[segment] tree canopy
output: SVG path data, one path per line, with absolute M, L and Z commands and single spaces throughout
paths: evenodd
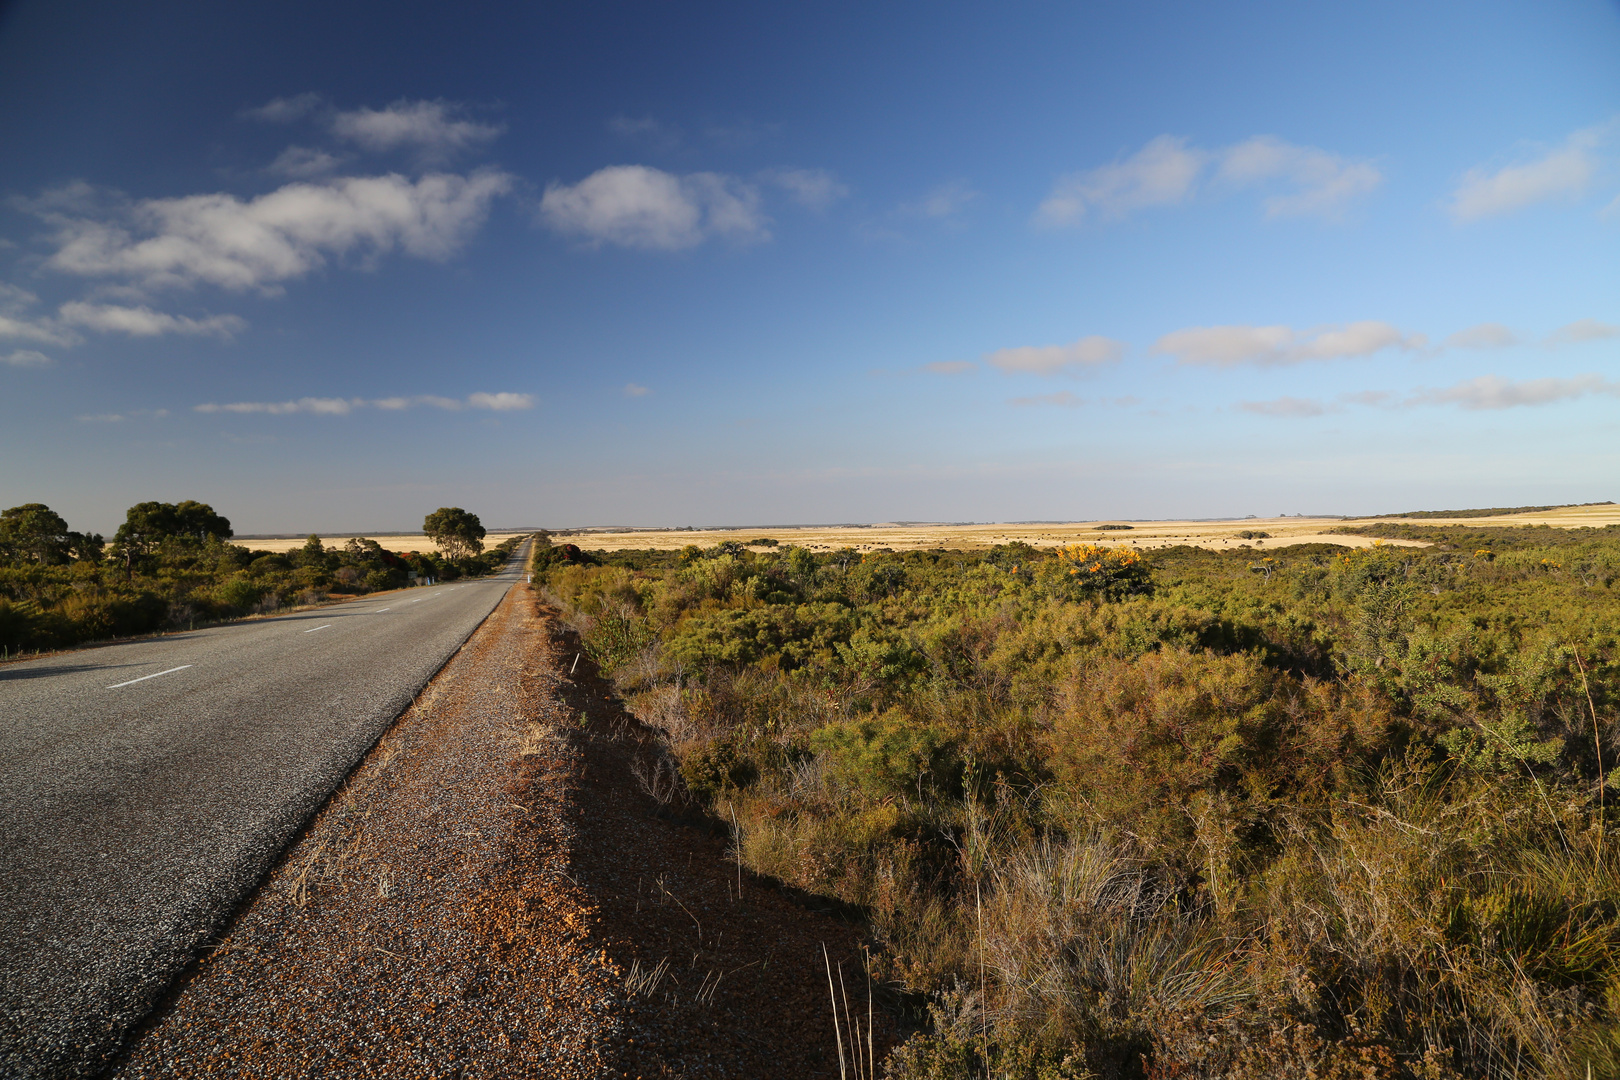
M 483 550 L 483 542 L 486 532 L 478 517 L 458 507 L 442 507 L 425 517 L 423 531 L 448 557 L 457 558 L 476 555 Z
M 234 535 L 229 520 L 215 512 L 210 505 L 187 499 L 176 505 L 153 501 L 139 503 L 129 509 L 125 521 L 116 532 L 113 540 L 127 563 L 135 557 L 149 554 L 165 540 L 177 540 L 187 543 L 203 543 L 211 537 L 220 540 L 228 539 Z
M 0 514 L 0 544 L 9 560 L 49 564 L 65 561 L 68 553 L 70 532 L 66 521 L 44 504 L 32 503 L 8 509 Z

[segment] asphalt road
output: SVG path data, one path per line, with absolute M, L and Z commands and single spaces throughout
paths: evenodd
M 93 1076 L 194 954 L 224 923 L 297 831 L 519 578 L 527 545 L 505 571 L 493 577 L 387 593 L 294 615 L 110 645 L 0 667 L 0 1077 Z

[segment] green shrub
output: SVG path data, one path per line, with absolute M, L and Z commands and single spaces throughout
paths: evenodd
M 962 761 L 960 738 L 953 733 L 918 721 L 891 709 L 872 716 L 828 725 L 810 733 L 810 746 L 828 757 L 838 777 L 873 798 L 911 793 L 922 799 L 925 793 L 949 796 L 961 793 Z

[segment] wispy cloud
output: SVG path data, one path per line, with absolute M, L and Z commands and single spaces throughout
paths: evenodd
M 505 126 L 478 122 L 465 118 L 465 107 L 442 101 L 412 101 L 401 99 L 379 110 L 366 107 L 334 113 L 329 127 L 334 136 L 373 152 L 385 152 L 400 149 L 412 150 L 431 160 L 445 160 L 457 154 L 490 143 L 503 132 Z
M 1279 180 L 1295 188 L 1291 193 L 1268 196 L 1263 202 L 1268 217 L 1302 216 L 1337 217 L 1355 200 L 1374 191 L 1382 182 L 1382 172 L 1370 162 L 1349 160 L 1317 148 L 1292 144 L 1272 136 L 1257 136 L 1220 152 L 1216 180 L 1239 188 Z
M 67 324 L 104 332 L 118 332 L 137 337 L 150 337 L 166 334 L 209 335 L 227 339 L 247 328 L 246 320 L 230 314 L 208 316 L 200 319 L 154 311 L 146 306 L 130 307 L 73 301 L 63 304 L 59 310 L 60 319 Z
M 169 416 L 169 411 L 165 409 L 150 410 L 146 409 L 135 409 L 120 413 L 90 414 L 79 415 L 75 417 L 76 422 L 101 424 L 112 423 L 122 423 L 133 419 L 150 418 L 163 418 Z
M 344 164 L 344 159 L 327 151 L 316 148 L 293 145 L 283 150 L 268 168 L 270 172 L 293 179 L 310 179 L 327 175 L 335 171 Z
M 278 402 L 252 402 L 206 403 L 193 406 L 194 411 L 201 413 L 265 414 L 272 415 L 306 414 L 332 416 L 348 415 L 356 410 L 370 408 L 386 411 L 399 411 L 419 406 L 458 411 L 465 408 L 498 411 L 524 410 L 534 407 L 535 399 L 531 394 L 510 392 L 488 393 L 472 393 L 464 400 L 428 395 L 386 397 L 377 399 L 328 397 L 310 397 Z
M 652 392 L 648 387 L 632 382 L 625 385 L 622 391 L 625 397 L 642 397 L 647 396 Z
M 67 346 L 76 343 L 76 337 L 48 318 L 41 318 L 30 314 L 30 309 L 38 303 L 38 299 L 33 293 L 16 286 L 0 283 L 0 340 L 11 339 L 50 345 Z M 42 355 L 29 351 L 28 356 Z
M 1477 167 L 1466 172 L 1449 197 L 1448 209 L 1454 219 L 1464 222 L 1511 213 L 1537 203 L 1558 200 L 1574 201 L 1583 196 L 1598 170 L 1597 150 L 1616 125 L 1612 123 L 1572 133 L 1561 145 L 1498 168 Z
M 467 403 L 470 408 L 498 411 L 516 411 L 530 409 L 535 402 L 532 394 L 510 392 L 488 393 L 479 392 L 469 395 Z
M 1520 344 L 1520 339 L 1511 329 L 1501 324 L 1487 322 L 1470 327 L 1452 334 L 1444 339 L 1443 346 L 1450 348 L 1488 349 L 1509 347 Z
M 976 365 L 972 361 L 957 360 L 955 361 L 939 361 L 926 363 L 920 366 L 920 371 L 927 374 L 950 376 L 968 373 L 976 369 Z
M 1125 343 L 1093 334 L 1066 345 L 1034 346 L 1003 349 L 986 354 L 984 361 L 1004 372 L 1052 375 L 1062 372 L 1075 373 L 1118 361 L 1126 351 Z
M 1575 344 L 1598 340 L 1603 340 L 1620 337 L 1620 326 L 1601 322 L 1594 319 L 1587 318 L 1570 323 L 1553 332 L 1547 339 L 1547 343 L 1553 345 Z
M 1322 402 L 1314 399 L 1304 399 L 1285 395 L 1272 400 L 1262 401 L 1246 401 L 1238 403 L 1237 408 L 1242 411 L 1260 415 L 1275 417 L 1313 417 L 1322 415 L 1329 410 Z
M 941 219 L 952 218 L 962 213 L 980 194 L 965 180 L 958 179 L 941 184 L 931 189 L 918 199 L 901 205 L 900 212 L 908 216 Z
M 1567 378 L 1549 377 L 1516 381 L 1493 375 L 1486 375 L 1462 381 L 1443 389 L 1421 390 L 1406 401 L 1406 405 L 1439 405 L 1454 404 L 1468 410 L 1496 410 L 1524 406 L 1541 405 L 1580 398 L 1593 394 L 1620 395 L 1620 383 L 1612 382 L 1595 373 L 1588 373 Z
M 335 259 L 354 254 L 375 258 L 398 249 L 420 258 L 441 259 L 451 256 L 484 221 L 493 200 L 511 190 L 511 176 L 488 169 L 465 175 L 434 173 L 413 180 L 397 175 L 340 178 L 322 183 L 293 183 L 248 201 L 222 193 L 105 204 L 80 187 L 52 192 L 22 205 L 56 227 L 56 250 L 45 262 L 50 269 L 87 277 L 120 277 L 147 287 L 215 285 L 230 289 L 279 293 L 283 282 L 301 277 Z
M 21 349 L 5 354 L 0 354 L 0 362 L 12 367 L 40 367 L 49 366 L 52 362 L 51 358 L 44 354 L 34 350 Z
M 14 315 L 0 314 L 0 339 L 13 339 L 62 346 L 74 344 L 77 339 L 72 335 L 63 331 L 48 320 L 32 319 Z
M 684 132 L 679 128 L 662 122 L 651 116 L 637 117 L 618 115 L 608 120 L 608 128 L 615 134 L 625 138 L 648 139 L 661 145 L 670 146 L 679 144 L 684 139 Z
M 323 99 L 318 93 L 307 92 L 295 96 L 275 98 L 263 105 L 242 110 L 238 115 L 243 118 L 267 123 L 282 124 L 292 123 L 304 118 L 321 107 Z
M 1188 147 L 1186 139 L 1162 134 L 1129 157 L 1104 166 L 1062 178 L 1037 211 L 1037 221 L 1049 225 L 1070 225 L 1079 223 L 1088 213 L 1097 212 L 1106 217 L 1121 217 L 1140 208 L 1181 203 L 1191 196 L 1210 156 L 1206 152 Z
M 791 168 L 769 170 L 762 174 L 763 178 L 785 191 L 796 202 L 812 210 L 824 210 L 833 203 L 849 195 L 850 189 L 830 172 L 822 169 Z
M 1235 325 L 1187 328 L 1164 335 L 1155 343 L 1153 352 L 1176 356 L 1180 364 L 1226 368 L 1242 365 L 1275 366 L 1309 361 L 1363 357 L 1389 348 L 1416 349 L 1424 347 L 1428 341 L 1422 334 L 1405 334 L 1384 321 L 1361 321 L 1345 325 L 1300 332 L 1284 325 L 1262 326 Z
M 1166 134 L 1156 137 L 1135 153 L 1097 168 L 1062 177 L 1036 211 L 1035 223 L 1047 226 L 1073 226 L 1093 214 L 1105 218 L 1120 218 L 1143 209 L 1181 204 L 1196 196 L 1211 175 L 1220 187 L 1236 189 L 1279 183 L 1290 190 L 1266 197 L 1263 204 L 1268 217 L 1315 216 L 1332 219 L 1340 216 L 1355 201 L 1380 186 L 1383 173 L 1370 161 L 1349 159 L 1318 148 L 1293 144 L 1273 136 L 1256 136 L 1238 144 L 1212 151 L 1190 146 L 1187 139 Z
M 1086 399 L 1067 391 L 1059 391 L 1054 393 L 1016 397 L 1009 399 L 1009 404 L 1018 407 L 1054 406 L 1069 408 L 1077 408 L 1086 404 Z
M 555 181 L 547 187 L 540 206 L 541 221 L 560 233 L 581 236 L 595 244 L 607 243 L 629 248 L 675 250 L 694 247 L 715 236 L 741 242 L 764 241 L 770 237 L 757 188 L 734 177 L 708 172 L 679 176 L 644 165 L 606 167 L 569 186 Z

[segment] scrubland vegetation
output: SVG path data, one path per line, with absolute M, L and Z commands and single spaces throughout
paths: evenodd
M 827 554 L 757 545 L 599 554 L 543 547 L 535 559 L 552 597 L 637 715 L 667 734 L 669 774 L 645 781 L 655 795 L 694 799 L 734 831 L 741 860 L 757 872 L 858 907 L 870 924 L 875 976 L 927 1024 L 885 1063 L 892 1077 L 1620 1077 L 1620 808 L 1606 810 L 1620 699 L 1620 529 L 1439 529 L 1393 524 L 1375 527 L 1434 542 L 1431 548 L 1304 546 L 1219 553 L 1181 546 L 1142 554 L 1101 546 Z
M 483 531 L 472 514 L 451 523 L 460 535 L 458 555 L 389 552 L 370 539 L 353 539 L 342 547 L 328 548 L 314 535 L 302 548 L 286 554 L 257 551 L 231 542 L 231 523 L 206 504 L 188 501 L 177 504 L 146 502 L 133 506 L 110 544 L 100 536 L 72 532 L 61 517 L 42 504 L 27 504 L 0 513 L 0 655 L 62 647 L 93 640 L 192 627 L 214 621 L 407 585 L 411 572 L 441 581 L 486 574 L 504 564 L 520 537 L 480 554 Z

